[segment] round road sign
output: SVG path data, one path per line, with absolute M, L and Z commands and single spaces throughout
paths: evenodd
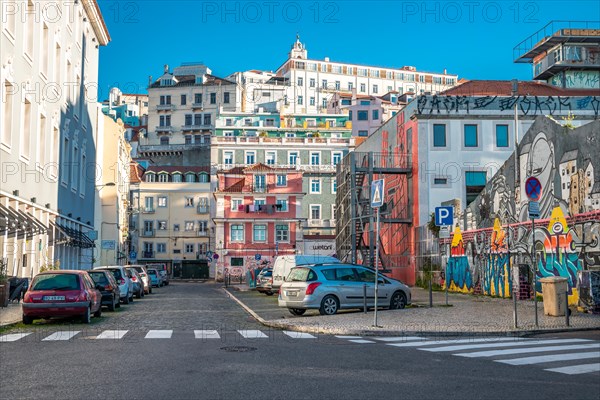
M 525 183 L 525 190 L 526 194 L 530 201 L 537 201 L 541 198 L 542 190 L 542 186 L 539 180 L 535 177 L 529 177 Z

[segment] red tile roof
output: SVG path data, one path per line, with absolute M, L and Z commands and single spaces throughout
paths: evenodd
M 142 177 L 145 171 L 143 167 L 139 164 L 136 162 L 131 162 L 130 165 L 130 183 L 139 183 L 142 181 Z
M 508 80 L 470 80 L 456 86 L 440 93 L 440 95 L 489 96 L 497 95 L 498 96 L 512 96 L 512 82 Z M 518 81 L 518 95 L 557 96 L 582 96 L 597 95 L 599 90 L 589 89 L 563 89 L 543 82 L 535 81 Z
M 245 185 L 245 179 L 240 179 L 240 180 L 226 188 L 225 188 L 220 192 L 238 193 L 242 192 Z

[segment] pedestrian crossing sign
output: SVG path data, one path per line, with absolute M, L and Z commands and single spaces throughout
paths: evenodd
M 372 182 L 371 191 L 371 207 L 376 208 L 383 206 L 384 192 L 384 179 L 379 179 L 381 180 L 376 180 Z

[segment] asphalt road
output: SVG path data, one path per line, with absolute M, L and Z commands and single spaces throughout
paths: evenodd
M 598 399 L 600 395 L 600 372 L 572 375 L 544 370 L 553 367 L 580 364 L 585 360 L 524 365 L 511 365 L 497 362 L 497 357 L 462 357 L 446 351 L 425 351 L 421 348 L 431 342 L 422 337 L 423 346 L 413 346 L 410 341 L 418 338 L 397 338 L 392 342 L 368 338 L 354 338 L 316 335 L 305 337 L 266 328 L 255 322 L 216 285 L 197 283 L 174 283 L 114 313 L 106 312 L 89 326 L 71 322 L 38 322 L 32 327 L 20 326 L 0 334 L 0 399 L 40 399 L 295 399 L 501 399 L 561 398 Z M 592 347 L 599 343 L 597 334 L 544 335 L 543 340 L 559 340 L 588 339 L 582 345 Z M 592 358 L 587 363 L 598 363 L 600 359 Z M 519 342 L 518 346 L 530 348 L 528 344 Z M 483 345 L 497 345 L 486 340 Z M 517 354 L 503 358 L 521 357 Z

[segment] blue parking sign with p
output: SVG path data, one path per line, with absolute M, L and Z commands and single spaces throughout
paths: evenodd
M 453 215 L 454 211 L 452 206 L 445 207 L 435 207 L 435 226 L 453 226 Z

